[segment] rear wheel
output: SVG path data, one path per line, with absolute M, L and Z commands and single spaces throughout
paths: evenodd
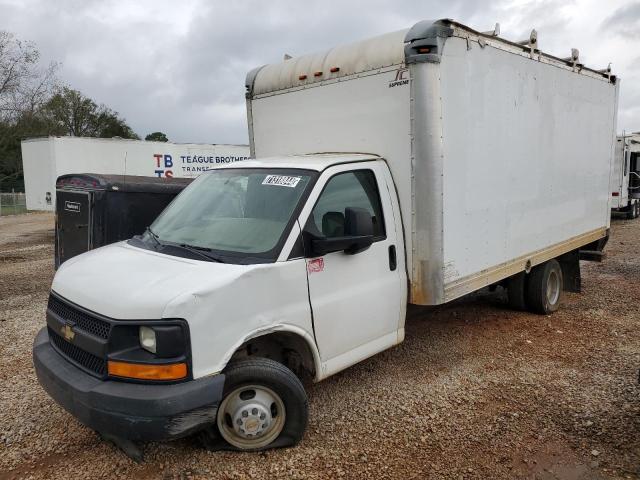
M 527 275 L 525 272 L 521 272 L 508 278 L 506 288 L 507 286 L 508 303 L 511 308 L 518 310 L 527 310 L 526 299 L 526 285 Z
M 559 307 L 563 289 L 563 279 L 562 270 L 557 260 L 553 259 L 533 268 L 528 279 L 526 289 L 526 302 L 530 311 L 541 314 L 549 314 L 555 312 Z
M 219 434 L 231 446 L 239 450 L 253 451 L 293 445 L 300 441 L 306 428 L 308 416 L 308 403 L 306 394 L 300 380 L 285 366 L 273 360 L 262 358 L 253 358 L 234 363 L 225 370 L 225 387 L 222 401 L 217 412 L 217 426 Z

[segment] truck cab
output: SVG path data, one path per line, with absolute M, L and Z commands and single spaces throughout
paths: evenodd
M 142 236 L 85 253 L 65 262 L 54 277 L 46 324 L 36 339 L 34 358 L 38 378 L 50 394 L 84 423 L 104 434 L 139 440 L 173 439 L 203 428 L 216 426 L 225 441 L 239 449 L 254 449 L 299 437 L 300 423 L 306 423 L 306 413 L 293 414 L 307 403 L 296 373 L 318 381 L 403 340 L 407 285 L 402 226 L 397 196 L 386 161 L 373 155 L 321 154 L 246 161 L 240 166 L 226 166 L 202 175 L 174 201 Z M 278 421 L 287 411 L 290 418 Z
M 611 207 L 613 212 L 620 213 L 624 213 L 628 219 L 634 219 L 640 216 L 640 133 L 636 133 L 619 135 L 616 142 L 613 171 L 612 180 Z

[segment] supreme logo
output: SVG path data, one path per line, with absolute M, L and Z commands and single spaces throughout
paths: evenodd
M 389 82 L 389 88 L 398 87 L 396 86 L 406 85 L 409 83 L 408 74 L 408 69 L 403 68 L 397 70 L 395 75 L 395 79 L 393 81 Z

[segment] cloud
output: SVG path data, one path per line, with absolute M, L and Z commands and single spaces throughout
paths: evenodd
M 60 77 L 74 88 L 118 111 L 140 135 L 159 130 L 176 142 L 247 143 L 244 83 L 246 72 L 259 65 L 281 61 L 283 54 L 300 55 L 410 26 L 422 19 L 453 18 L 480 30 L 489 30 L 500 21 L 503 37 L 515 40 L 527 36 L 532 28 L 537 28 L 543 50 L 561 56 L 568 56 L 571 46 L 580 48 L 582 61 L 602 69 L 612 60 L 615 73 L 623 77 L 620 112 L 627 129 L 640 129 L 640 113 L 635 106 L 622 103 L 640 98 L 640 83 L 627 81 L 640 75 L 640 66 L 624 54 L 630 47 L 610 26 L 602 33 L 601 23 L 623 24 L 630 28 L 637 22 L 636 3 L 620 0 L 599 3 L 594 0 L 559 1 L 497 0 L 489 2 L 478 0 L 452 0 L 446 3 L 435 0 L 368 0 L 317 1 L 251 0 L 240 2 L 195 0 L 177 2 L 168 0 L 106 1 L 65 0 L 53 2 L 45 0 L 0 0 L 0 29 L 12 31 L 21 38 L 35 41 L 42 52 L 43 61 L 55 60 L 64 63 Z
M 610 16 L 602 22 L 602 28 L 610 30 L 619 36 L 629 38 L 640 38 L 640 2 L 634 2 L 619 8 Z

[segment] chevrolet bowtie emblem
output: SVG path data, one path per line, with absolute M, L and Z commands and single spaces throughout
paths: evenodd
M 60 330 L 62 335 L 67 341 L 72 342 L 75 336 L 75 334 L 72 329 L 71 325 L 67 324 L 65 324 Z

